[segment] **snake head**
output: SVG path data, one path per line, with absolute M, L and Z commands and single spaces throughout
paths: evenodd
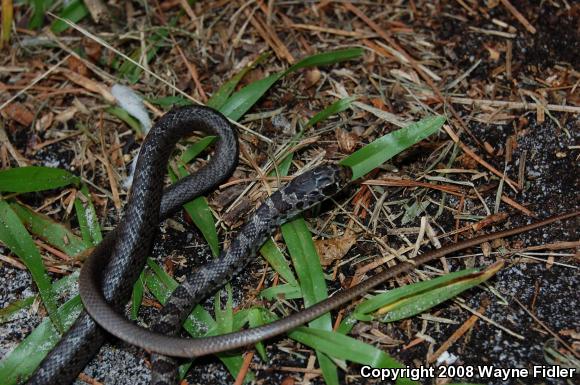
M 326 164 L 324 165 L 318 166 L 310 171 L 319 190 L 327 197 L 329 197 L 335 194 L 346 186 L 352 177 L 352 172 L 350 168 L 341 166 L 336 164 Z
M 325 164 L 316 167 L 304 173 L 299 175 L 295 178 L 279 192 L 282 198 L 280 201 L 273 196 L 273 198 L 282 212 L 298 210 L 304 210 L 332 196 L 345 187 L 352 175 L 351 169 L 334 164 Z

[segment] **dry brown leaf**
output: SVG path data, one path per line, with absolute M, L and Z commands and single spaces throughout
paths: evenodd
M 55 120 L 62 123 L 66 123 L 67 121 L 71 120 L 78 111 L 78 110 L 75 106 L 71 106 L 66 109 L 58 114 L 55 118 Z
M 54 120 L 54 113 L 50 112 L 48 112 L 35 122 L 35 127 L 36 131 L 41 132 L 43 132 L 51 127 Z
M 88 39 L 83 41 L 84 46 L 84 50 L 87 55 L 93 62 L 97 62 L 101 57 L 102 50 L 102 46 L 93 40 Z
M 89 75 L 89 71 L 85 64 L 79 59 L 73 56 L 70 56 L 67 60 L 67 68 L 72 71 L 82 76 L 88 77 L 87 76 Z
M 334 261 L 343 258 L 356 241 L 356 236 L 353 231 L 347 230 L 342 236 L 330 239 L 322 240 L 316 240 L 314 243 L 322 265 L 327 266 L 334 262 Z
M 564 329 L 559 331 L 559 334 L 564 336 L 568 336 L 576 340 L 580 340 L 580 332 L 577 331 L 573 329 Z
M 356 146 L 358 137 L 355 133 L 349 132 L 342 128 L 338 127 L 335 131 L 336 136 L 340 149 L 344 152 L 348 154 L 352 152 Z
M 4 108 L 3 110 L 6 114 L 8 118 L 13 120 L 24 126 L 30 126 L 30 125 L 34 119 L 34 115 L 27 107 L 22 104 L 17 102 L 13 102 Z
M 470 156 L 466 154 L 464 154 L 457 157 L 457 161 L 461 166 L 462 168 L 469 169 L 473 170 L 478 168 L 478 162 Z
M 294 378 L 290 377 L 285 377 L 281 383 L 281 385 L 294 385 L 295 383 L 296 382 Z
M 486 45 L 485 48 L 487 49 L 490 56 L 490 59 L 493 61 L 498 61 L 500 57 L 500 54 L 498 50 L 492 47 Z
M 100 94 L 105 100 L 111 103 L 115 103 L 117 101 L 114 97 L 110 92 L 108 86 L 76 73 L 72 71 L 63 69 L 61 71 L 69 80 L 82 87 L 92 92 Z

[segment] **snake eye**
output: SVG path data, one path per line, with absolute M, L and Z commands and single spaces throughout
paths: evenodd
M 329 196 L 335 194 L 338 190 L 338 186 L 334 182 L 332 183 L 328 183 L 323 189 L 323 193 L 325 196 Z

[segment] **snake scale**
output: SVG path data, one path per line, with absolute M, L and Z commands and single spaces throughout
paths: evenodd
M 221 286 L 244 267 L 261 245 L 280 224 L 309 207 L 329 197 L 344 187 L 350 179 L 350 171 L 340 166 L 329 164 L 317 167 L 297 177 L 285 187 L 271 195 L 256 211 L 234 239 L 229 248 L 215 261 L 198 270 L 173 292 L 152 332 L 137 326 L 120 315 L 120 311 L 128 300 L 134 283 L 143 267 L 159 222 L 178 209 L 184 203 L 209 191 L 228 177 L 237 164 L 238 151 L 236 134 L 225 117 L 213 110 L 205 107 L 196 106 L 171 110 L 156 123 L 146 138 L 140 151 L 133 184 L 123 220 L 95 249 L 83 266 L 79 280 L 81 296 L 88 312 L 82 312 L 76 322 L 44 360 L 30 379 L 28 384 L 70 384 L 103 343 L 106 333 L 97 323 L 112 334 L 130 343 L 158 354 L 154 354 L 152 383 L 158 385 L 175 383 L 176 361 L 160 354 L 176 357 L 195 357 L 242 347 L 288 331 L 348 302 L 386 281 L 417 266 L 457 251 L 476 246 L 484 242 L 521 233 L 560 220 L 577 216 L 580 212 L 574 212 L 553 217 L 524 226 L 480 236 L 434 250 L 378 274 L 311 307 L 264 326 L 223 335 L 190 340 L 173 336 L 194 305 Z M 162 192 L 162 183 L 168 159 L 176 141 L 195 130 L 219 136 L 215 153 L 207 164 L 195 173 Z

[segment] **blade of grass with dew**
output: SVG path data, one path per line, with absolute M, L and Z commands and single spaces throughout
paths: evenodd
M 369 314 L 383 307 L 396 305 L 407 298 L 415 296 L 443 286 L 448 283 L 456 281 L 464 277 L 478 272 L 478 269 L 469 269 L 451 273 L 432 279 L 402 286 L 371 297 L 360 303 L 355 309 L 353 313 L 357 320 L 368 321 L 374 319 Z
M 3 358 L 0 362 L 0 377 L 3 385 L 15 385 L 28 378 L 33 372 L 42 360 L 61 338 L 61 335 L 50 321 L 49 319 L 44 319 L 20 344 Z M 82 309 L 82 304 L 79 296 L 77 295 L 58 308 L 57 316 L 64 321 L 64 330 L 68 329 L 74 322 Z
M 313 328 L 299 327 L 288 334 L 290 338 L 334 357 L 364 365 L 368 365 L 374 368 L 403 368 L 404 366 L 381 350 L 373 346 L 360 341 L 354 338 L 335 332 Z M 396 380 L 396 385 L 417 385 L 417 383 L 408 379 L 400 378 Z
M 421 141 L 439 130 L 445 122 L 446 118 L 442 116 L 432 116 L 423 119 L 404 128 L 389 133 L 358 150 L 341 161 L 340 164 L 344 166 L 349 166 L 353 172 L 352 180 L 356 180 L 407 148 Z
M 228 282 L 225 286 L 225 288 L 227 299 L 224 308 L 222 308 L 221 301 L 221 291 L 223 290 L 218 290 L 214 297 L 214 313 L 216 318 L 217 330 L 217 334 L 222 334 L 231 333 L 233 330 L 233 313 L 232 294 L 232 290 L 231 286 Z
M 10 318 L 12 316 L 20 310 L 29 308 L 37 297 L 37 295 L 31 295 L 31 296 L 21 299 L 16 300 L 10 303 L 5 307 L 0 310 L 0 324 L 7 322 Z M 76 287 L 79 274 L 78 270 L 56 281 L 52 285 L 52 289 L 54 293 L 70 292 L 77 291 Z
M 145 275 L 145 279 L 146 285 L 159 302 L 164 305 L 171 293 L 178 285 L 163 269 L 156 264 L 153 260 L 149 259 L 148 265 L 152 272 Z M 197 305 L 183 325 L 183 328 L 194 338 L 207 335 L 207 331 L 216 330 L 217 324 L 208 312 L 199 305 Z M 243 357 L 239 354 L 233 355 L 229 353 L 225 353 L 216 355 L 224 364 L 232 376 L 236 378 L 243 364 Z M 254 379 L 254 374 L 249 371 L 244 380 L 246 382 L 250 381 Z M 200 327 L 204 326 L 205 331 Z
M 307 227 L 305 220 L 300 217 L 281 226 L 282 234 L 285 241 L 295 269 L 297 274 L 304 300 L 304 306 L 307 308 L 327 298 L 328 294 L 320 259 L 314 245 L 311 234 Z M 315 348 L 320 367 L 322 371 L 326 383 L 330 385 L 338 384 L 338 375 L 337 368 L 333 361 L 324 353 Z M 325 330 L 332 330 L 332 322 L 330 313 L 326 313 L 320 317 L 309 322 L 309 327 Z
M 214 257 L 218 256 L 220 251 L 219 248 L 219 243 L 214 218 L 207 202 L 207 199 L 203 196 L 199 196 L 193 200 L 184 204 L 183 206 L 195 225 L 201 232 L 205 239 L 208 243 Z M 178 171 L 181 178 L 190 175 L 183 166 L 178 166 Z M 170 178 L 173 183 L 178 179 L 170 169 Z
M 96 246 L 102 241 L 102 236 L 97 214 L 93 204 L 91 200 L 90 193 L 86 185 L 83 184 L 81 188 L 77 193 L 74 204 L 83 240 L 88 244 Z
M 246 66 L 229 80 L 222 84 L 216 92 L 212 96 L 207 102 L 207 106 L 211 107 L 218 110 L 225 104 L 227 100 L 231 95 L 236 87 L 246 74 L 271 55 L 269 52 L 264 52 L 257 57 L 253 62 Z
M 351 312 L 344 317 L 339 325 L 335 330 L 337 333 L 344 334 L 344 335 L 349 334 L 352 329 L 356 324 L 358 321 L 353 315 Z
M 35 296 L 31 296 L 23 299 L 16 300 L 10 303 L 6 306 L 0 310 L 0 324 L 2 324 L 9 321 L 12 316 L 21 310 L 29 308 L 34 302 Z
M 72 22 L 77 23 L 89 15 L 88 9 L 82 0 L 72 0 L 67 2 L 65 6 L 62 11 L 58 14 L 61 18 L 70 20 Z M 57 34 L 62 32 L 66 30 L 70 27 L 67 23 L 62 20 L 57 19 L 52 23 L 51 28 L 52 31 Z
M 35 212 L 29 208 L 18 203 L 10 203 L 12 209 L 17 215 L 26 228 L 33 234 L 44 240 L 50 245 L 58 249 L 71 257 L 78 255 L 89 247 L 83 240 L 74 234 L 70 229 L 46 216 Z
M 80 182 L 79 178 L 71 173 L 63 169 L 40 166 L 26 166 L 28 167 L 11 168 L 0 171 L 0 191 L 5 192 L 22 193 L 35 192 L 53 189 L 66 186 L 71 184 L 76 185 Z
M 118 118 L 124 122 L 135 131 L 138 135 L 144 135 L 143 129 L 142 129 L 141 125 L 138 120 L 134 118 L 125 110 L 119 107 L 109 107 L 104 110 L 108 113 Z
M 32 238 L 16 214 L 5 200 L 0 200 L 0 241 L 9 249 L 21 259 L 29 271 L 38 289 L 44 305 L 52 321 L 58 330 L 63 331 L 63 324 L 58 315 L 55 295 L 52 289 L 51 282 L 44 265 L 40 253 L 35 244 Z
M 2 49 L 5 44 L 9 43 L 12 23 L 13 19 L 13 5 L 12 0 L 2 0 L 1 8 L 2 10 L 2 24 L 0 34 L 0 49 Z
M 270 88 L 274 83 L 284 76 L 300 69 L 308 67 L 329 65 L 343 61 L 359 58 L 362 54 L 363 50 L 359 48 L 348 49 L 333 51 L 325 53 L 315 54 L 300 61 L 286 70 L 269 76 L 254 82 L 246 86 L 232 95 L 218 110 L 231 119 L 236 121 L 244 115 Z
M 440 277 L 391 290 L 373 297 L 357 306 L 354 315 L 357 319 L 372 320 L 376 319 L 382 322 L 393 322 L 419 314 L 431 308 L 456 296 L 462 292 L 480 284 L 490 278 L 503 267 L 503 261 L 499 261 L 484 270 L 470 269 L 451 273 Z M 375 312 L 375 316 L 369 316 L 370 312 Z

